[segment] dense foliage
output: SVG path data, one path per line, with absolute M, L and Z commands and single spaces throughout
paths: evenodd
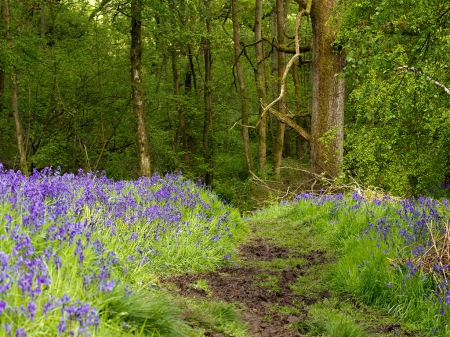
M 135 179 L 139 174 L 136 144 L 136 125 L 130 98 L 130 52 L 129 19 L 130 3 L 112 0 L 94 3 L 81 0 L 74 2 L 44 2 L 38 5 L 27 1 L 6 1 L 2 6 L 0 50 L 0 124 L 1 160 L 7 168 L 19 168 L 15 121 L 10 114 L 13 110 L 14 87 L 17 83 L 17 102 L 28 166 L 32 169 L 60 165 L 65 172 L 103 170 L 116 179 Z M 380 187 L 396 195 L 443 194 L 441 187 L 449 180 L 448 142 L 449 118 L 448 60 L 450 8 L 443 1 L 374 1 L 353 0 L 339 2 L 334 9 L 335 17 L 328 24 L 336 29 L 335 50 L 346 53 L 345 173 L 369 185 Z M 227 1 L 145 1 L 140 3 L 143 23 L 142 76 L 152 170 L 161 172 L 182 170 L 186 176 L 193 178 L 209 176 L 218 193 L 239 203 L 240 193 L 229 186 L 228 180 L 242 190 L 249 175 L 241 137 L 241 97 L 239 93 L 232 39 L 231 7 Z M 255 52 L 255 2 L 241 1 L 237 3 L 241 62 L 246 86 L 246 101 L 250 125 L 256 125 L 260 111 L 259 82 L 264 80 L 268 102 L 278 96 L 276 1 L 262 3 L 261 25 L 265 75 L 255 74 L 258 64 Z M 305 16 L 299 32 L 301 56 L 287 78 L 287 90 L 284 104 L 287 114 L 308 132 L 311 128 L 311 42 L 313 33 L 311 19 Z M 308 162 L 310 145 L 287 128 L 284 137 L 283 158 L 295 158 L 300 166 Z M 253 170 L 261 177 L 271 177 L 270 163 L 277 149 L 277 122 L 273 116 L 267 119 L 267 156 L 269 166 Z M 287 61 L 292 57 L 295 14 L 300 10 L 296 2 L 286 2 L 285 15 Z M 249 128 L 251 158 L 257 163 L 258 130 Z M 207 47 L 212 57 L 210 78 L 206 84 Z M 211 110 L 207 113 L 206 95 L 211 95 Z M 9 30 L 7 24 L 5 4 L 9 4 Z
M 352 175 L 356 175 L 367 184 L 380 187 L 397 195 L 442 195 L 441 187 L 449 178 L 449 138 L 450 122 L 449 107 L 450 99 L 448 65 L 448 52 L 450 37 L 450 9 L 447 3 L 440 1 L 367 1 L 354 0 L 343 2 L 336 10 L 338 14 L 339 39 L 335 42 L 344 46 L 347 53 L 346 71 L 349 81 L 349 95 L 347 105 L 346 142 L 346 167 Z

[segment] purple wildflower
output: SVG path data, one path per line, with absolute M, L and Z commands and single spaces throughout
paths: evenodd
M 18 328 L 15 332 L 14 337 L 26 337 L 27 335 L 26 331 L 22 328 Z

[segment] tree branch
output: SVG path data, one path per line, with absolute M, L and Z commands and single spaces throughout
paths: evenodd
M 425 75 L 421 71 L 414 67 L 410 67 L 406 65 L 403 66 L 399 67 L 392 70 L 392 71 L 397 72 L 406 71 L 404 70 L 409 71 L 422 75 Z M 450 95 L 450 89 L 440 82 L 437 81 L 428 76 L 425 76 L 425 79 L 430 82 L 443 89 L 446 94 L 449 95 Z M 384 72 L 385 74 L 388 70 Z
M 300 56 L 301 51 L 299 41 L 299 36 L 298 32 L 301 24 L 301 19 L 306 12 L 305 8 L 297 14 L 295 30 L 295 53 L 293 57 L 289 60 L 288 64 L 287 64 L 280 83 L 281 83 L 280 93 L 278 97 L 270 103 L 264 107 L 264 102 L 261 102 L 263 109 L 259 120 L 256 126 L 257 127 L 261 121 L 261 118 L 269 111 L 281 122 L 285 123 L 289 126 L 296 132 L 305 139 L 309 141 L 311 137 L 310 137 L 309 133 L 293 121 L 286 115 L 279 112 L 272 107 L 285 96 L 286 92 L 286 78 L 290 69 L 294 63 Z M 310 4 L 311 0 L 309 0 Z
M 280 45 L 276 43 L 275 43 L 270 40 L 266 38 L 263 38 L 263 40 L 267 42 L 276 49 L 283 52 L 290 54 L 296 54 L 296 48 L 290 48 L 284 45 Z M 312 46 L 310 45 L 301 45 L 303 46 L 299 46 L 300 52 L 307 52 L 312 50 Z

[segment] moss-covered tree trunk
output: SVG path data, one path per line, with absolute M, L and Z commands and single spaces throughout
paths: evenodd
M 176 103 L 176 108 L 178 115 L 180 131 L 182 140 L 183 158 L 184 164 L 188 167 L 190 162 L 189 159 L 189 155 L 188 140 L 187 136 L 185 119 L 183 110 L 180 101 L 178 69 L 177 64 L 177 51 L 172 49 L 171 54 L 172 66 L 173 84 L 173 88 L 174 92 L 173 93 L 175 97 Z
M 139 176 L 151 176 L 150 158 L 147 133 L 146 125 L 145 104 L 144 93 L 142 83 L 141 65 L 142 51 L 142 0 L 131 0 L 131 46 L 130 50 L 131 72 L 131 83 L 133 110 L 136 120 L 136 140 L 138 152 L 139 166 Z
M 30 174 L 29 173 L 26 155 L 26 152 L 20 116 L 19 112 L 18 95 L 19 90 L 18 85 L 18 78 L 16 66 L 12 65 L 12 87 L 11 104 L 14 121 L 15 125 L 16 133 L 16 138 L 18 150 L 20 161 L 20 168 L 22 172 L 26 175 Z M 11 34 L 11 14 L 9 5 L 8 0 L 3 0 L 2 5 L 2 17 L 4 21 L 5 35 L 8 47 L 11 52 L 13 48 Z
M 211 43 L 210 39 L 211 29 L 211 20 L 209 16 L 210 0 L 201 0 L 202 5 L 205 10 L 206 17 L 205 21 L 208 37 L 203 37 L 202 42 L 204 61 L 204 113 L 203 136 L 204 163 L 206 167 L 205 178 L 205 184 L 211 185 L 213 180 L 213 166 L 211 145 L 212 131 L 212 90 L 211 86 L 212 74 L 212 66 Z
M 257 67 L 255 76 L 257 85 L 258 95 L 260 101 L 259 108 L 260 117 L 258 131 L 258 148 L 259 168 L 262 169 L 266 166 L 267 160 L 267 147 L 266 136 L 267 118 L 267 114 L 261 115 L 263 111 L 263 107 L 262 106 L 267 104 L 266 74 L 265 62 L 264 44 L 262 40 L 262 0 L 256 0 L 255 19 L 255 42 L 257 43 L 255 46 L 255 50 L 257 62 Z
M 345 59 L 344 55 L 335 50 L 332 45 L 335 33 L 327 22 L 338 0 L 317 0 L 312 2 L 311 14 L 313 30 L 313 57 L 312 61 L 313 77 L 312 110 L 311 141 L 311 167 L 312 171 L 319 174 L 323 172 L 328 176 L 333 178 L 340 174 L 343 157 L 343 138 L 345 81 L 342 76 Z
M 253 171 L 253 160 L 250 145 L 250 140 L 248 128 L 249 123 L 248 120 L 249 113 L 247 91 L 244 76 L 242 64 L 239 58 L 241 51 L 239 39 L 239 28 L 238 19 L 237 12 L 238 14 L 237 0 L 231 0 L 232 11 L 233 31 L 234 50 L 235 58 L 235 65 L 240 88 L 241 102 L 242 130 L 242 136 L 244 148 L 244 152 L 247 164 L 248 171 Z

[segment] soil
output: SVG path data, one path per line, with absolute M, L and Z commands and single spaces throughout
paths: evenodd
M 262 238 L 256 238 L 240 247 L 240 260 L 245 262 L 264 261 L 270 261 L 274 259 L 303 258 L 306 262 L 293 268 L 285 268 L 279 271 L 262 269 L 245 263 L 241 266 L 226 266 L 205 274 L 185 274 L 174 277 L 165 277 L 160 281 L 173 284 L 178 288 L 181 295 L 186 296 L 210 298 L 211 297 L 229 302 L 243 304 L 242 319 L 249 325 L 249 335 L 263 337 L 275 336 L 280 337 L 287 337 L 302 336 L 296 329 L 289 326 L 305 319 L 307 315 L 306 307 L 331 296 L 325 291 L 310 296 L 300 295 L 293 292 L 290 285 L 296 281 L 299 276 L 303 275 L 310 266 L 327 262 L 325 251 L 312 251 L 306 254 L 295 253 L 292 249 L 275 245 Z M 295 307 L 299 312 L 294 314 L 282 314 L 272 309 L 275 307 Z M 208 289 L 204 290 L 193 287 L 197 280 L 207 280 Z M 210 332 L 209 336 L 217 337 L 222 335 Z
M 293 337 L 304 336 L 294 325 L 308 320 L 308 307 L 327 298 L 331 298 L 331 294 L 324 290 L 306 295 L 297 294 L 291 289 L 291 285 L 296 282 L 297 278 L 306 274 L 311 267 L 331 262 L 325 250 L 311 250 L 306 253 L 301 253 L 289 248 L 272 244 L 269 239 L 265 239 L 258 237 L 239 247 L 239 260 L 243 262 L 241 266 L 227 266 L 208 273 L 190 274 L 185 274 L 178 276 L 167 276 L 161 279 L 162 283 L 171 284 L 171 290 L 174 285 L 180 295 L 209 299 L 219 299 L 231 303 L 238 303 L 243 309 L 241 319 L 248 324 L 248 335 L 255 337 Z M 256 267 L 254 262 L 289 258 L 301 258 L 304 262 L 293 267 L 279 270 L 267 269 Z M 380 325 L 371 327 L 370 334 L 377 335 L 415 336 L 416 334 L 403 331 L 399 325 Z M 282 314 L 278 308 L 283 307 L 295 308 L 295 313 Z M 206 281 L 207 289 L 200 289 L 194 285 L 199 280 Z M 220 333 L 209 331 L 204 336 L 213 337 L 226 337 Z

